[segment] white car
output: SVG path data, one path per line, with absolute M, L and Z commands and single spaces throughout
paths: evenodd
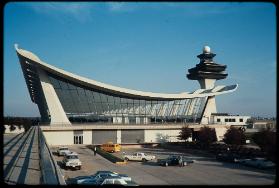
M 76 168 L 80 170 L 82 165 L 82 164 L 78 157 L 78 154 L 74 152 L 70 152 L 72 153 L 66 153 L 64 157 L 62 162 L 63 166 L 67 169 L 69 168 L 73 168 L 76 169 Z
M 67 148 L 69 147 L 61 146 L 63 147 L 59 147 L 57 151 L 58 156 L 65 156 L 63 155 L 67 154 L 71 153 L 69 149 Z
M 124 155 L 124 159 L 127 161 L 145 161 L 154 160 L 156 157 L 153 155 L 146 155 L 145 153 L 139 152 L 137 152 L 131 155 Z
M 88 176 L 80 176 L 75 178 L 75 184 L 92 184 L 92 185 L 100 183 L 104 178 L 113 177 L 118 177 L 126 181 L 132 181 L 131 177 L 125 174 L 119 174 L 115 172 L 107 171 L 97 171 L 94 175 Z
M 126 181 L 123 179 L 119 177 L 107 177 L 109 178 L 105 178 L 100 185 L 116 185 L 131 186 L 138 186 L 138 184 L 134 183 L 136 182 L 130 181 Z

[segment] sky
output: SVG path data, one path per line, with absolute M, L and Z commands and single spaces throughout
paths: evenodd
M 186 75 L 189 69 L 198 64 L 199 60 L 196 56 L 201 53 L 204 46 L 209 45 L 213 53 L 217 54 L 214 59 L 216 63 L 227 65 L 228 78 L 216 81 L 215 85 L 226 85 L 239 84 L 238 89 L 232 93 L 216 96 L 217 111 L 226 113 L 252 116 L 271 117 L 276 117 L 276 6 L 271 3 L 248 3 L 225 2 L 221 3 L 207 2 L 192 3 L 186 2 L 178 2 L 174 3 L 166 2 L 141 3 L 131 2 L 73 2 L 69 3 L 55 2 L 12 2 L 5 5 L 4 10 L 4 96 L 4 116 L 26 116 L 31 117 L 40 116 L 37 105 L 31 101 L 14 46 L 16 42 L 20 48 L 33 52 L 44 62 L 72 73 L 101 82 L 125 88 L 153 92 L 172 93 L 191 92 L 200 88 L 198 81 L 186 79 Z

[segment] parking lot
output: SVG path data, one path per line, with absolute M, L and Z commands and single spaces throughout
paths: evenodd
M 83 165 L 81 170 L 66 170 L 62 169 L 66 182 L 70 184 L 70 179 L 79 176 L 91 175 L 100 170 L 107 170 L 129 175 L 134 181 L 140 185 L 269 185 L 275 182 L 276 175 L 274 170 L 260 170 L 236 164 L 221 162 L 217 161 L 212 157 L 207 157 L 200 155 L 193 155 L 190 153 L 185 153 L 175 152 L 160 148 L 138 148 L 122 149 L 122 151 L 116 154 L 121 157 L 122 153 L 131 154 L 134 152 L 143 152 L 147 154 L 155 155 L 157 159 L 160 158 L 165 158 L 170 155 L 181 155 L 185 156 L 196 161 L 194 163 L 184 167 L 172 166 L 166 167 L 158 166 L 156 161 L 142 162 L 129 162 L 126 164 L 115 164 L 111 162 L 99 155 L 94 156 L 94 152 L 85 146 L 79 145 L 75 145 L 73 146 L 69 146 L 69 149 L 78 153 Z M 63 158 L 56 155 L 54 156 L 59 166 Z M 58 147 L 51 147 L 51 149 L 54 153 Z

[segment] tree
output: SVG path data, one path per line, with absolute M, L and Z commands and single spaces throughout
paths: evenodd
M 234 128 L 236 127 L 231 127 L 231 128 L 227 130 L 227 131 L 224 135 L 224 139 L 223 139 L 226 144 L 238 145 L 245 144 L 246 142 L 246 137 L 243 130 L 242 129 Z
M 198 133 L 197 137 L 197 141 L 201 143 L 203 147 L 207 147 L 212 143 L 216 141 L 217 141 L 216 133 L 214 128 L 210 128 L 206 126 L 205 126 L 203 127 L 202 127 Z
M 14 125 L 10 125 L 10 132 L 14 131 L 16 128 Z
M 262 151 L 266 152 L 267 156 L 272 159 L 275 159 L 276 157 L 276 132 L 271 131 L 271 129 L 269 128 L 265 129 L 262 129 L 258 132 L 254 133 L 252 136 L 253 141 L 260 147 Z
M 185 140 L 185 143 L 192 135 L 192 130 L 187 126 L 183 126 L 180 132 L 179 131 L 178 139 L 181 140 Z

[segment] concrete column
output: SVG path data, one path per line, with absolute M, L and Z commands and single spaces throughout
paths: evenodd
M 207 105 L 206 106 L 204 112 L 202 116 L 201 124 L 208 124 L 212 123 L 211 116 L 212 113 L 217 113 L 215 98 L 215 96 L 210 96 L 212 97 L 208 97 Z
M 120 144 L 121 144 L 121 130 L 117 130 L 117 143 Z
M 129 118 L 128 117 L 124 117 L 125 119 L 125 124 L 129 124 Z
M 136 117 L 136 124 L 140 124 L 140 117 Z
M 149 124 L 150 122 L 150 118 L 146 117 L 144 117 L 144 124 Z
M 201 89 L 209 89 L 213 88 L 216 81 L 216 79 L 202 79 L 197 81 L 199 82 L 199 83 L 201 87 Z
M 61 124 L 66 125 L 71 125 L 71 124 L 67 117 L 63 108 L 55 91 L 47 75 L 43 70 L 38 68 L 38 74 L 43 92 L 45 98 L 49 113 L 50 117 L 50 125 L 57 125 Z

